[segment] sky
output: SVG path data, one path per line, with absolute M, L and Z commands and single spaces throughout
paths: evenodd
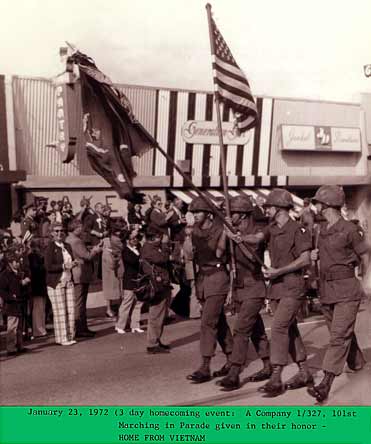
M 0 0 L 0 74 L 45 77 L 52 77 L 61 72 L 59 49 L 67 40 L 94 59 L 98 67 L 116 83 L 198 90 L 212 90 L 212 77 L 208 27 L 204 0 L 77 0 Z M 371 63 L 371 0 L 210 0 L 215 20 L 240 67 L 244 70 L 254 95 L 359 102 L 361 92 L 371 93 L 371 79 L 364 76 L 363 65 Z

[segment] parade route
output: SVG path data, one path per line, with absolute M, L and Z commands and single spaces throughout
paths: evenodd
M 199 320 L 189 320 L 176 322 L 165 327 L 164 341 L 171 344 L 171 354 L 151 355 L 146 354 L 146 335 L 128 333 L 120 336 L 114 332 L 114 323 L 107 321 L 102 311 L 89 319 L 90 328 L 97 331 L 95 339 L 83 340 L 70 347 L 62 347 L 55 344 L 52 336 L 45 340 L 38 339 L 26 344 L 33 352 L 13 357 L 6 357 L 4 349 L 4 332 L 2 332 L 1 371 L 2 405 L 58 406 L 69 405 L 176 405 L 184 406 L 291 405 L 313 405 L 313 399 L 303 389 L 287 392 L 277 398 L 264 398 L 256 389 L 263 383 L 243 383 L 249 375 L 260 368 L 260 363 L 251 349 L 249 353 L 250 364 L 241 374 L 242 388 L 231 392 L 224 392 L 215 384 L 215 380 L 201 384 L 191 384 L 185 377 L 199 365 Z M 327 405 L 371 405 L 371 311 L 370 304 L 363 303 L 358 318 L 356 329 L 358 340 L 368 362 L 362 371 L 355 373 L 346 368 L 343 374 L 336 379 Z M 328 333 L 321 315 L 313 315 L 299 325 L 307 348 L 309 365 L 317 382 L 321 377 L 321 362 L 328 339 Z M 218 347 L 212 363 L 212 371 L 224 364 L 224 356 Z M 284 369 L 283 380 L 289 379 L 296 371 L 296 366 L 291 364 Z M 271 317 L 264 315 L 269 337 Z M 229 322 L 233 323 L 233 318 L 229 316 Z

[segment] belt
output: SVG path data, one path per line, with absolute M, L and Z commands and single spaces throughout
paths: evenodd
M 354 277 L 355 275 L 354 269 L 347 269 L 349 270 L 345 270 L 334 272 L 324 272 L 320 274 L 321 281 L 322 280 L 329 281 L 345 279 Z
M 200 274 L 209 275 L 213 274 L 216 272 L 223 270 L 225 270 L 225 264 L 219 263 L 215 263 L 217 264 L 209 264 L 201 266 L 200 267 L 199 272 Z

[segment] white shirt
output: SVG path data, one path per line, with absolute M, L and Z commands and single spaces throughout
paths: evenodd
M 63 261 L 63 265 L 65 265 L 68 263 L 72 262 L 72 258 L 70 254 L 66 248 L 65 247 L 63 243 L 55 241 L 55 244 L 62 249 Z M 64 283 L 70 282 L 72 279 L 71 269 L 64 269 L 61 278 L 61 282 Z

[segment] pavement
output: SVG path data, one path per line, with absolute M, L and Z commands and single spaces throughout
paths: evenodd
M 33 352 L 7 358 L 5 351 L 5 332 L 1 332 L 0 373 L 1 405 L 145 405 L 214 406 L 249 405 L 253 406 L 314 405 L 315 401 L 306 392 L 306 388 L 286 392 L 277 398 L 266 398 L 256 389 L 263 383 L 245 383 L 247 376 L 261 368 L 252 346 L 249 350 L 248 365 L 240 376 L 243 384 L 239 390 L 224 392 L 216 385 L 214 380 L 201 384 L 192 384 L 185 377 L 199 366 L 199 320 L 179 320 L 165 326 L 163 341 L 172 345 L 171 354 L 147 355 L 146 350 L 146 334 L 130 333 L 119 335 L 114 330 L 114 322 L 104 316 L 104 307 L 92 307 L 89 311 L 89 327 L 97 332 L 96 338 L 81 340 L 73 346 L 63 347 L 55 344 L 53 336 L 31 341 L 26 344 Z M 356 331 L 360 345 L 368 362 L 361 372 L 354 372 L 345 367 L 343 374 L 336 378 L 327 405 L 371 405 L 371 302 L 363 302 L 361 307 L 356 326 Z M 323 318 L 317 313 L 306 318 L 299 326 L 307 348 L 309 364 L 317 382 L 322 376 L 321 363 L 329 337 Z M 212 370 L 219 369 L 224 363 L 224 356 L 219 347 L 212 362 Z M 292 362 L 284 369 L 283 378 L 287 379 L 296 372 L 296 366 Z M 267 329 L 270 336 L 271 316 L 263 314 Z M 228 321 L 233 325 L 234 316 L 229 316 Z

